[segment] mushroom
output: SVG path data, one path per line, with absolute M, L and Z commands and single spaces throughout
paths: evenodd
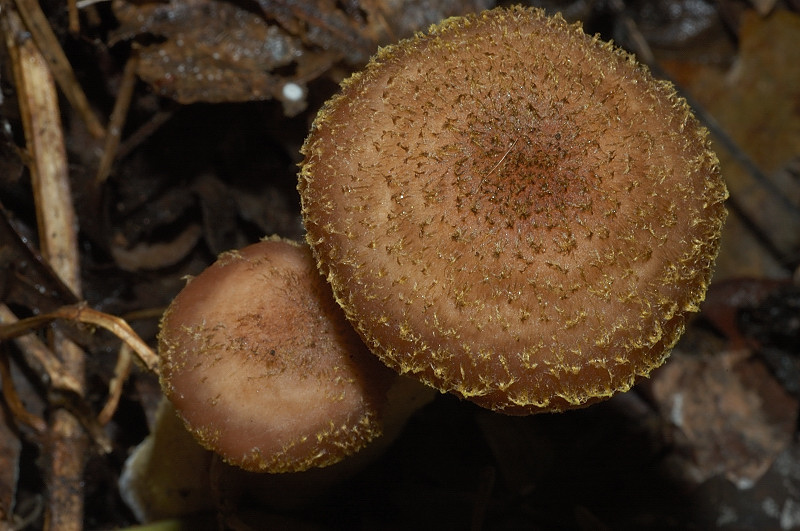
M 705 293 L 717 254 L 727 192 L 706 132 L 670 83 L 658 81 L 629 54 L 542 10 L 517 7 L 446 20 L 420 35 L 380 50 L 365 68 L 342 83 L 341 91 L 321 109 L 305 142 L 299 184 L 307 240 L 340 305 L 370 349 L 395 370 L 491 409 L 514 415 L 581 407 L 626 390 L 664 362 Z
M 191 280 L 170 305 L 162 320 L 159 344 L 162 388 L 189 430 L 203 446 L 221 455 L 225 461 L 249 471 L 270 472 L 298 471 L 330 465 L 359 450 L 382 433 L 387 416 L 397 425 L 411 413 L 410 405 L 421 403 L 419 395 L 369 353 L 332 298 L 329 286 L 320 277 L 307 246 L 272 238 L 237 251 L 223 253 L 213 265 Z M 398 395 L 397 405 L 387 405 L 387 394 Z

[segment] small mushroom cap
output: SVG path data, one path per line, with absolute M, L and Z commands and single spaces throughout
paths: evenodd
M 159 341 L 162 387 L 189 429 L 202 445 L 220 454 L 229 463 L 251 471 L 286 472 L 330 465 L 357 451 L 381 433 L 381 415 L 388 390 L 397 376 L 371 355 L 332 298 L 330 289 L 317 271 L 308 247 L 273 238 L 234 252 L 223 253 L 215 263 L 187 284 L 174 300 L 163 318 Z
M 656 80 L 627 53 L 537 9 L 500 8 L 477 15 L 449 19 L 414 38 L 380 50 L 363 71 L 352 76 L 318 114 L 305 145 L 299 188 L 309 243 L 341 306 L 371 349 L 388 365 L 443 390 L 511 415 L 577 408 L 627 389 L 663 362 L 705 293 L 717 252 L 727 193 L 706 133 L 670 84 Z

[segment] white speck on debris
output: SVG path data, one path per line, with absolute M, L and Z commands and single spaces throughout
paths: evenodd
M 282 89 L 282 93 L 284 98 L 289 101 L 295 102 L 299 101 L 303 98 L 304 92 L 302 88 L 298 84 L 291 82 L 284 84 Z

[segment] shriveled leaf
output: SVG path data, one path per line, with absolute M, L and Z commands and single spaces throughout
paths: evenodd
M 119 0 L 113 4 L 121 25 L 115 36 L 119 40 L 145 34 L 163 38 L 163 42 L 143 47 L 140 53 L 139 76 L 161 94 L 183 103 L 262 100 L 275 98 L 288 102 L 287 115 L 301 111 L 305 82 L 327 68 L 339 55 L 325 51 L 307 54 L 300 40 L 276 25 L 267 23 L 263 16 L 231 3 L 205 0 L 191 0 L 178 2 L 134 4 Z M 292 82 L 301 91 L 300 98 L 292 93 L 286 95 L 283 87 Z
M 672 358 L 653 379 L 652 390 L 654 400 L 663 417 L 669 419 L 676 430 L 676 444 L 686 458 L 683 468 L 691 478 L 700 483 L 714 476 L 722 476 L 741 488 L 748 488 L 755 484 L 770 467 L 779 454 L 788 448 L 792 441 L 799 405 L 769 373 L 764 364 L 749 355 L 747 351 L 724 351 L 707 355 L 689 354 L 679 349 L 673 353 Z
M 10 222 L 6 211 L 0 208 L 0 290 L 3 302 L 21 305 L 36 311 L 48 311 L 63 305 L 77 302 L 77 298 L 64 284 L 46 263 L 29 248 Z

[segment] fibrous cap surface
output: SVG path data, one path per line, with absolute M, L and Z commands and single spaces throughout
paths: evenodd
M 286 472 L 330 465 L 359 450 L 382 432 L 381 416 L 388 390 L 396 376 L 371 355 L 335 304 L 328 285 L 319 275 L 308 247 L 272 238 L 238 251 L 223 253 L 215 263 L 188 283 L 165 313 L 159 338 L 162 387 L 189 429 L 202 445 L 219 453 L 230 463 L 251 471 Z
M 654 80 L 631 56 L 558 17 L 548 18 L 540 10 L 513 8 L 446 20 L 425 34 L 381 50 L 363 70 L 344 82 L 340 93 L 323 107 L 305 144 L 299 186 L 309 243 L 339 302 L 371 349 L 390 367 L 492 409 L 519 414 L 579 407 L 623 390 L 661 364 L 683 330 L 685 318 L 703 298 L 717 251 L 727 193 L 706 133 L 670 84 Z

